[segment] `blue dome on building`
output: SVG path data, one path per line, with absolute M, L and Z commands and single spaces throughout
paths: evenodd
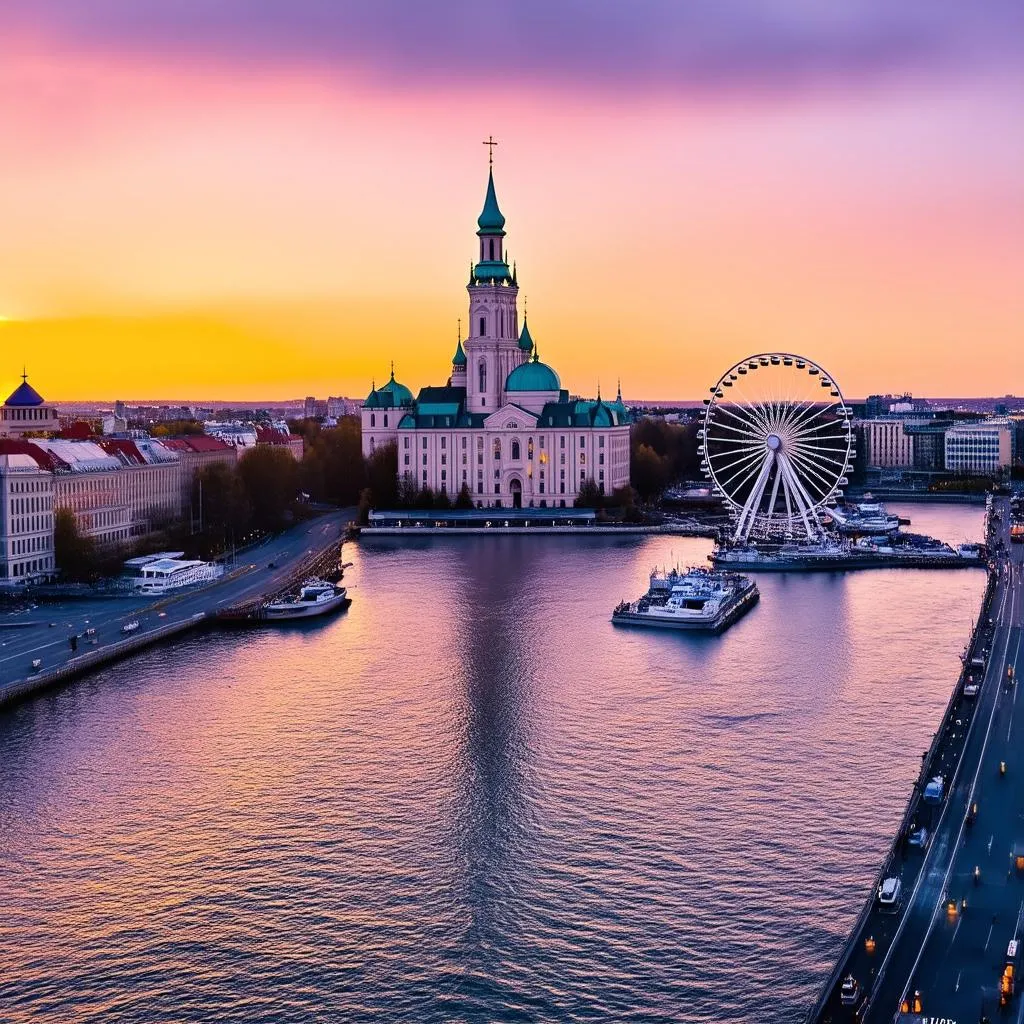
M 551 367 L 544 363 L 539 361 L 535 347 L 533 359 L 520 365 L 511 371 L 506 381 L 505 388 L 506 392 L 557 392 L 561 388 L 559 376 Z
M 8 398 L 5 404 L 11 407 L 37 407 L 44 405 L 44 400 L 33 387 L 27 383 L 27 375 L 23 374 L 22 382 L 18 387 Z

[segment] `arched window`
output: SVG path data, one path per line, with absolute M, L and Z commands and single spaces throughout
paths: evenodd
M 511 443 L 511 458 L 514 460 L 519 460 L 521 456 L 520 444 L 518 440 L 513 440 Z
M 385 413 L 383 417 L 383 426 L 386 427 L 388 426 L 388 415 Z
M 370 425 L 371 427 L 375 427 L 375 414 L 371 413 L 370 421 Z
M 495 438 L 493 444 L 493 452 L 494 458 L 500 460 L 501 456 L 501 442 L 500 438 Z
M 486 361 L 481 360 L 479 364 L 479 391 L 482 393 L 486 392 L 487 388 L 487 374 Z
M 489 258 L 492 262 L 494 259 L 494 241 L 492 238 L 489 242 Z

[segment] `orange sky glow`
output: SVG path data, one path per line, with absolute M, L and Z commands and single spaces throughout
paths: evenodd
M 836 83 L 811 89 L 613 90 L 554 83 L 492 83 L 485 89 L 431 79 L 419 86 L 354 67 L 330 72 L 302 64 L 241 67 L 71 43 L 28 32 L 0 43 L 0 387 L 14 387 L 24 362 L 34 385 L 49 399 L 120 398 L 280 399 L 308 394 L 361 396 L 387 376 L 389 361 L 410 388 L 444 382 L 453 351 L 486 178 L 485 137 L 494 134 L 497 192 L 538 350 L 574 392 L 612 390 L 618 377 L 627 398 L 699 398 L 732 362 L 754 352 L 781 350 L 809 355 L 833 373 L 848 397 L 883 391 L 972 396 L 1024 393 L 1024 74 L 892 75 L 855 88 Z

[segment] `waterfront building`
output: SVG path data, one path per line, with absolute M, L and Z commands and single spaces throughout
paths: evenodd
M 35 459 L 24 453 L 0 453 L 0 587 L 8 587 L 50 578 L 55 572 L 53 537 L 54 502 L 53 491 L 53 475 L 39 466 Z
M 397 445 L 399 478 L 411 486 L 455 496 L 465 485 L 477 506 L 530 507 L 570 507 L 588 478 L 605 494 L 629 483 L 629 435 L 631 416 L 619 396 L 612 402 L 571 398 L 553 367 L 542 361 L 525 317 L 519 327 L 517 268 L 505 257 L 505 219 L 499 207 L 491 170 L 477 232 L 477 258 L 467 282 L 469 329 L 465 340 L 459 335 L 446 384 L 421 389 L 417 397 L 395 378 L 394 369 L 383 387 L 373 386 L 361 409 L 363 454 L 368 457 L 385 444 Z
M 22 373 L 22 382 L 9 396 L 0 411 L 0 435 L 18 437 L 33 434 L 53 433 L 59 430 L 58 412 L 55 407 L 47 405 L 43 398 L 27 381 L 27 373 Z
M 102 546 L 127 542 L 179 518 L 181 514 L 181 466 L 177 455 L 152 439 L 109 439 L 101 442 L 58 439 L 0 439 L 0 454 L 17 454 L 30 456 L 39 468 L 52 476 L 53 509 L 66 508 L 73 512 L 79 531 Z
M 868 467 L 889 468 L 910 468 L 914 466 L 914 437 L 905 430 L 905 421 L 900 418 L 879 418 L 861 420 L 857 425 L 865 455 L 865 463 Z
M 982 421 L 957 423 L 949 428 L 945 435 L 945 468 L 952 472 L 983 475 L 993 475 L 1009 467 L 1012 461 L 1012 429 L 1008 420 L 988 420 Z

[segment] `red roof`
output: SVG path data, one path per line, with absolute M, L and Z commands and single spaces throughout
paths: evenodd
M 53 472 L 58 461 L 50 453 L 29 441 L 13 438 L 0 437 L 0 454 L 26 454 L 33 458 L 41 468 Z
M 63 439 L 78 440 L 89 440 L 94 436 L 95 432 L 91 424 L 84 421 L 76 421 L 61 429 L 58 436 Z
M 256 427 L 257 444 L 268 444 L 283 445 L 288 444 L 289 436 L 271 428 L 261 427 Z
M 110 454 L 118 455 L 130 463 L 135 464 L 145 464 L 146 460 L 133 441 L 129 439 L 113 438 L 108 438 L 99 442 L 103 449 Z
M 179 437 L 169 438 L 159 438 L 160 442 L 171 450 L 179 452 L 193 452 L 197 453 L 210 452 L 220 452 L 232 450 L 232 446 L 218 438 L 207 435 L 184 435 Z

